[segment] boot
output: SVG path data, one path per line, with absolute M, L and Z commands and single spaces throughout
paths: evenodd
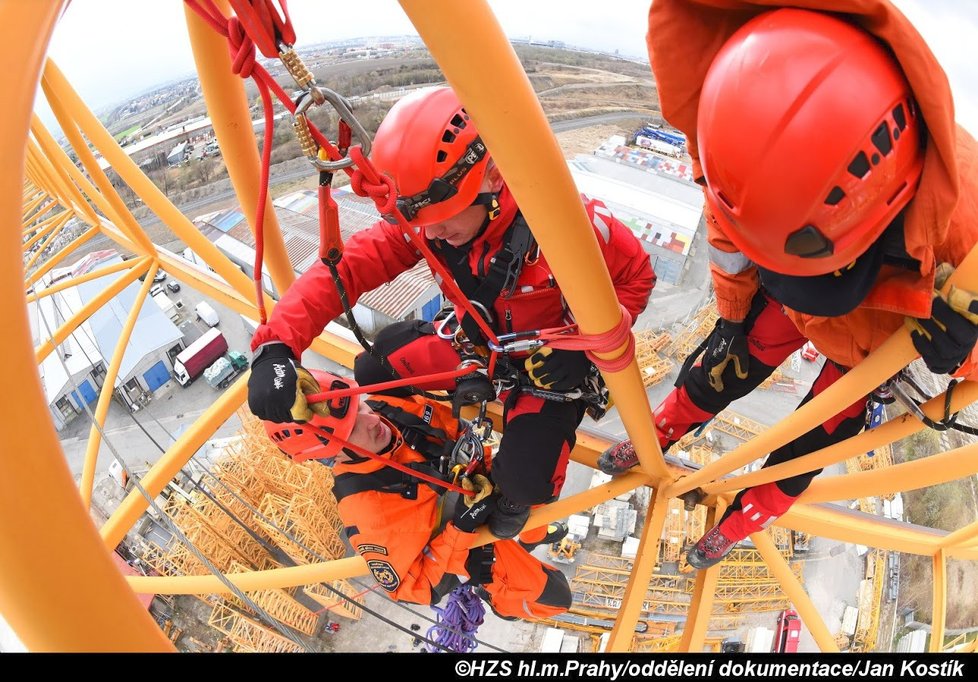
M 526 524 L 530 513 L 530 506 L 512 502 L 506 496 L 501 496 L 497 502 L 496 508 L 490 516 L 487 524 L 491 533 L 499 539 L 510 539 L 516 537 Z
M 706 569 L 722 561 L 735 547 L 744 538 L 765 528 L 787 511 L 797 498 L 784 493 L 772 482 L 746 491 L 741 500 L 742 508 L 726 512 L 718 524 L 699 539 L 692 549 L 687 552 L 687 562 L 696 569 Z
M 525 542 L 520 538 L 519 543 L 527 552 L 531 552 L 536 548 L 542 545 L 548 545 L 561 541 L 567 534 L 569 529 L 566 523 L 562 521 L 558 521 L 550 524 L 546 527 L 546 535 L 538 541 L 532 542 Z
M 692 429 L 715 416 L 693 405 L 684 387 L 671 392 L 656 409 L 654 415 L 654 424 L 658 441 L 664 454 L 671 445 Z M 627 440 L 614 445 L 600 455 L 597 462 L 600 470 L 608 475 L 614 476 L 622 474 L 638 464 L 638 459 L 631 442 Z
M 497 618 L 507 621 L 515 621 L 520 619 L 514 616 L 505 616 L 500 614 L 495 608 L 492 603 L 492 599 L 490 593 L 485 588 L 480 585 L 473 587 L 474 593 L 486 603 Z

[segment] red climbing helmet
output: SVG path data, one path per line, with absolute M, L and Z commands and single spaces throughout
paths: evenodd
M 454 91 L 446 86 L 419 90 L 399 100 L 390 110 L 379 127 L 373 143 L 371 158 L 377 169 L 394 179 L 398 196 L 397 206 L 408 222 L 415 226 L 434 224 L 455 216 L 471 205 L 476 198 L 487 169 L 489 157 L 487 149 Z
M 359 404 L 359 395 L 353 395 L 328 400 L 330 417 L 323 417 L 315 414 L 308 424 L 263 422 L 267 434 L 280 450 L 297 463 L 311 459 L 328 459 L 336 456 L 344 446 L 340 440 L 329 439 L 309 428 L 310 424 L 332 434 L 345 441 L 349 439 L 356 421 Z M 310 372 L 319 384 L 323 391 L 358 387 L 354 381 L 341 378 L 321 370 L 309 369 Z
M 704 80 L 698 108 L 698 146 L 706 178 L 708 207 L 723 232 L 747 256 L 763 268 L 779 273 L 811 277 L 845 269 L 867 250 L 914 195 L 923 165 L 922 121 L 902 70 L 888 48 L 860 28 L 828 14 L 796 9 L 781 9 L 760 15 L 742 26 L 718 52 Z

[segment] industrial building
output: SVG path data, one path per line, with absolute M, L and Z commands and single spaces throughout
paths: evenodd
M 112 358 L 127 313 L 135 304 L 141 283 L 137 281 L 129 285 L 95 312 L 62 344 L 58 353 L 51 353 L 39 364 L 43 385 L 55 424 L 59 429 L 84 411 L 84 405 L 96 400 L 106 374 L 106 358 Z M 115 388 L 117 398 L 131 409 L 139 409 L 171 378 L 172 360 L 183 348 L 183 335 L 150 296 L 140 309 L 138 320 L 123 356 Z M 45 342 L 53 331 L 59 328 L 108 286 L 117 275 L 108 275 L 58 291 L 28 304 L 35 348 Z M 54 270 L 34 289 L 38 291 L 59 282 L 123 260 L 116 251 L 100 251 L 88 255 L 71 266 Z

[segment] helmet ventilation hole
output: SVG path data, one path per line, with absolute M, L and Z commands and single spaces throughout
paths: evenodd
M 907 123 L 906 116 L 903 104 L 899 104 L 892 110 L 893 117 L 899 131 L 903 131 L 906 127 Z
M 826 198 L 824 203 L 827 205 L 835 206 L 845 197 L 845 193 L 839 186 L 835 186 L 830 192 Z
M 870 162 L 865 152 L 860 151 L 849 165 L 848 170 L 852 175 L 858 178 L 863 178 L 870 171 Z
M 884 156 L 890 153 L 892 149 L 892 141 L 889 134 L 889 128 L 888 123 L 884 120 L 871 135 L 871 141 L 875 148 Z

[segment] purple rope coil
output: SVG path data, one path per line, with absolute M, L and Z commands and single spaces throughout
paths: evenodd
M 477 646 L 475 635 L 479 626 L 484 622 L 485 609 L 481 600 L 474 592 L 469 584 L 464 584 L 451 591 L 444 607 L 431 606 L 436 613 L 436 623 L 427 631 L 427 638 L 436 642 L 439 646 L 429 644 L 425 647 L 429 653 L 448 651 L 458 653 L 466 653 L 474 650 Z

